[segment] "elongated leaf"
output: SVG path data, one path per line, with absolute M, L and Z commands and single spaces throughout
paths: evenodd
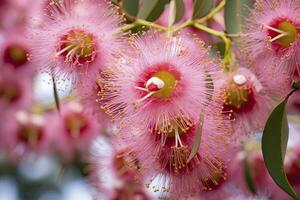
M 225 23 L 227 33 L 232 34 L 236 34 L 241 32 L 242 25 L 243 19 L 248 13 L 247 6 L 250 7 L 252 7 L 251 0 L 229 0 L 227 1 L 226 1 L 224 13 Z
M 179 22 L 181 20 L 185 13 L 185 6 L 183 0 L 175 0 L 176 6 L 176 12 L 175 23 Z
M 282 142 L 282 153 L 283 163 L 285 158 L 287 147 L 289 135 L 289 131 L 288 122 L 286 110 L 286 108 L 283 115 L 282 124 L 282 133 L 284 133 L 286 134 L 282 134 L 281 140 Z
M 165 5 L 169 3 L 171 1 L 169 0 L 140 0 L 139 10 L 138 13 L 137 17 L 141 19 L 145 19 L 149 21 L 154 21 L 159 18 L 163 11 L 164 11 Z
M 139 2 L 139 0 L 122 0 L 122 8 L 125 12 L 131 16 L 136 16 L 138 12 Z
M 244 160 L 244 177 L 247 185 L 250 191 L 254 194 L 256 193 L 256 188 L 255 183 L 251 174 L 251 173 L 250 169 L 249 164 L 246 158 Z
M 192 160 L 197 153 L 200 147 L 201 142 L 202 132 L 204 121 L 204 116 L 202 113 L 200 116 L 200 120 L 199 120 L 200 125 L 197 131 L 195 138 L 194 144 L 188 159 L 187 162 L 188 163 Z
M 159 2 L 159 0 L 154 0 L 148 1 L 150 0 L 141 0 L 140 3 L 140 7 L 138 15 L 138 18 L 145 19 L 147 19 L 150 15 L 152 11 Z
M 193 13 L 193 19 L 195 19 L 203 17 L 206 15 L 213 9 L 214 5 L 214 1 L 212 0 L 193 0 L 193 6 L 194 4 Z
M 52 76 L 53 90 L 54 98 L 57 110 L 60 111 L 60 102 L 59 95 L 57 89 L 56 82 L 54 76 Z
M 293 198 L 297 200 L 297 195 L 289 183 L 283 167 L 284 159 L 288 137 L 288 128 L 286 116 L 286 107 L 287 99 L 282 102 L 274 109 L 269 118 L 264 129 L 262 140 L 262 149 L 265 163 L 270 175 L 277 184 L 280 187 L 288 194 Z

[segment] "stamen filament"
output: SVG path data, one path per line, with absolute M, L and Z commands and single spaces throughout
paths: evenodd
M 149 92 L 148 89 L 136 86 L 135 85 L 135 89 L 147 92 Z
M 140 102 L 141 102 L 145 100 L 154 94 L 156 92 L 151 92 L 149 93 L 142 98 L 137 101 Z
M 289 34 L 285 32 L 283 33 L 278 35 L 270 40 L 272 42 L 277 40 L 283 37 L 288 35 Z
M 67 46 L 63 49 L 55 54 L 57 55 L 55 56 L 59 56 L 60 55 L 71 48 L 72 46 L 73 45 L 69 45 Z
M 265 27 L 276 32 L 281 34 L 285 33 L 287 33 L 283 31 L 275 28 L 268 25 L 264 25 L 264 27 Z

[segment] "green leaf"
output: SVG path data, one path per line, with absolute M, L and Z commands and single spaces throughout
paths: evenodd
M 252 7 L 252 5 L 251 0 L 227 0 L 225 5 L 224 12 L 225 24 L 227 33 L 232 34 L 236 34 L 241 32 L 243 18 L 247 16 L 248 12 L 247 11 L 247 7 Z
M 213 9 L 214 5 L 214 1 L 212 0 L 193 0 L 193 6 L 194 4 L 193 13 L 193 19 L 195 19 L 200 18 L 205 16 Z
M 137 17 L 141 19 L 145 19 L 149 21 L 154 21 L 159 18 L 163 11 L 164 11 L 165 5 L 169 3 L 171 1 L 169 0 L 140 0 L 140 4 L 139 11 Z
M 287 146 L 288 136 L 288 127 L 286 114 L 286 110 L 287 98 L 277 106 L 273 111 L 268 119 L 265 127 L 263 132 L 262 143 L 262 150 L 265 163 L 270 175 L 279 187 L 281 188 L 294 199 L 297 199 L 297 195 L 288 181 L 287 177 L 284 171 L 284 158 Z
M 223 60 L 225 53 L 225 43 L 223 42 L 218 42 L 213 44 L 211 49 L 215 54 L 217 51 Z
M 185 11 L 185 6 L 183 0 L 175 0 L 176 8 L 176 12 L 175 23 L 179 22 L 181 20 L 184 15 Z
M 56 77 L 52 76 L 53 87 L 53 91 L 55 102 L 56 107 L 59 112 L 60 110 L 60 102 L 59 95 L 57 89 L 55 78 Z
M 189 163 L 194 157 L 197 153 L 200 147 L 201 142 L 202 132 L 204 121 L 204 115 L 202 114 L 201 113 L 199 123 L 200 125 L 195 136 L 195 140 L 190 154 L 188 160 L 187 158 L 187 163 Z
M 249 163 L 248 162 L 246 157 L 244 160 L 244 177 L 247 185 L 250 191 L 254 194 L 256 194 L 256 188 L 255 183 L 251 174 Z
M 139 0 L 123 0 L 122 3 L 122 8 L 128 15 L 132 16 L 136 16 L 138 12 L 139 2 Z
M 293 88 L 296 89 L 300 89 L 300 81 L 293 83 Z

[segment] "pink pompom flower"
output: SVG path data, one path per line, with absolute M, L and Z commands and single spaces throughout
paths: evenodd
M 121 54 L 119 59 L 115 65 L 102 73 L 102 77 L 99 81 L 102 85 L 99 95 L 99 100 L 102 109 L 114 119 L 120 120 L 119 126 L 134 125 L 138 126 L 145 124 L 147 128 L 166 132 L 172 124 L 177 125 L 184 131 L 189 122 L 189 118 L 198 118 L 200 113 L 204 111 L 207 105 L 213 104 L 209 99 L 214 92 L 210 86 L 215 75 L 219 72 L 220 66 L 212 59 L 208 55 L 208 53 L 198 40 L 192 41 L 182 36 L 178 36 L 170 38 L 162 34 L 149 33 L 148 35 L 140 38 L 137 37 L 130 50 Z
M 10 112 L 14 112 L 20 109 L 27 109 L 32 103 L 32 82 L 31 77 L 26 77 L 21 74 L 15 74 L 13 70 L 9 69 L 1 69 L 2 71 L 0 74 L 0 110 L 2 114 L 0 118 L 4 118 L 4 120 L 7 116 L 5 115 L 6 111 Z
M 28 153 L 32 153 L 32 152 L 36 153 L 41 154 L 49 153 L 49 147 L 51 143 L 52 136 L 52 132 L 50 132 L 46 125 L 47 116 L 42 115 L 38 114 L 33 114 L 28 112 L 24 110 L 20 110 L 10 114 L 6 122 L 3 126 L 4 126 L 4 132 L 1 132 L 2 141 L 5 148 L 5 152 L 13 158 L 19 158 Z
M 179 126 L 170 125 L 167 133 L 162 133 L 154 129 L 140 128 L 133 129 L 131 126 L 129 131 L 125 129 L 124 134 L 120 135 L 120 144 L 128 145 L 128 152 L 135 155 L 140 164 L 140 172 L 144 177 L 146 186 L 151 190 L 155 192 L 160 192 L 162 196 L 167 192 L 169 197 L 174 198 L 179 195 L 182 197 L 199 196 L 204 191 L 212 190 L 218 188 L 226 179 L 226 170 L 230 155 L 228 151 L 230 140 L 223 121 L 214 118 L 215 116 L 206 115 L 202 129 L 200 149 L 197 151 L 195 156 L 188 162 L 189 157 L 194 144 L 196 135 L 199 134 L 199 123 L 196 119 L 191 119 L 184 124 L 185 128 L 183 131 Z M 132 134 L 125 134 L 128 132 Z
M 53 76 L 60 76 L 66 79 L 70 79 L 75 83 L 81 82 L 83 77 L 87 79 L 93 77 L 106 65 L 111 62 L 114 52 L 119 46 L 119 28 L 120 21 L 118 16 L 112 7 L 103 2 L 94 0 L 84 1 L 63 0 L 51 3 L 47 9 L 48 15 L 41 26 L 33 27 L 30 31 L 32 42 L 32 52 L 31 56 L 32 60 L 36 65 L 41 66 L 42 71 L 49 73 Z
M 1 40 L 0 45 L 0 58 L 1 68 L 9 68 L 15 72 L 18 73 L 23 74 L 23 76 L 25 76 L 29 77 L 33 75 L 35 71 L 35 66 L 31 63 L 29 59 L 30 49 L 30 44 L 26 36 L 22 35 L 18 35 L 14 32 L 8 32 L 8 31 L 3 34 L 3 40 Z
M 281 85 L 274 81 L 276 74 L 265 72 L 256 74 L 245 68 L 240 68 L 235 71 L 224 74 L 222 76 L 219 80 L 215 82 L 223 101 L 223 115 L 228 116 L 229 120 L 233 120 L 233 131 L 238 139 L 239 138 L 259 130 L 264 127 L 267 119 L 275 105 L 280 101 L 289 90 L 287 88 L 288 83 L 283 80 Z
M 60 113 L 53 111 L 52 115 L 50 116 L 51 124 L 49 124 L 49 129 L 56 135 L 53 138 L 53 142 L 57 149 L 59 153 L 61 153 L 64 158 L 68 159 L 72 159 L 75 153 L 87 153 L 89 145 L 92 141 L 101 131 L 100 126 L 95 119 L 83 112 L 83 107 L 79 104 L 75 102 L 70 102 L 62 105 Z
M 251 60 L 255 60 L 260 59 L 265 61 L 265 68 L 279 69 L 282 72 L 292 74 L 296 71 L 300 72 L 299 66 L 300 58 L 300 19 L 299 21 L 300 13 L 300 3 L 296 0 L 257 0 L 254 7 L 249 17 L 244 26 L 242 41 L 245 43 L 243 50 L 250 59 Z
M 149 195 L 143 186 L 140 182 L 136 182 L 138 174 L 139 162 L 133 155 L 128 155 L 126 150 L 121 147 L 114 147 L 108 140 L 108 138 L 98 137 L 92 145 L 91 151 L 90 162 L 90 170 L 89 180 L 96 190 L 94 195 L 95 199 L 103 199 L 105 196 L 105 199 L 136 199 L 149 200 L 151 199 Z M 127 159 L 135 159 L 135 162 L 131 162 Z

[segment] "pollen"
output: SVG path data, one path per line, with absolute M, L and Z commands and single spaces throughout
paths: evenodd
M 96 49 L 93 35 L 92 35 L 81 30 L 71 30 L 65 35 L 61 38 L 60 45 L 58 49 L 57 56 L 59 55 L 63 57 L 65 61 L 65 62 L 72 63 L 76 65 L 84 65 L 92 62 L 95 58 L 96 53 Z

